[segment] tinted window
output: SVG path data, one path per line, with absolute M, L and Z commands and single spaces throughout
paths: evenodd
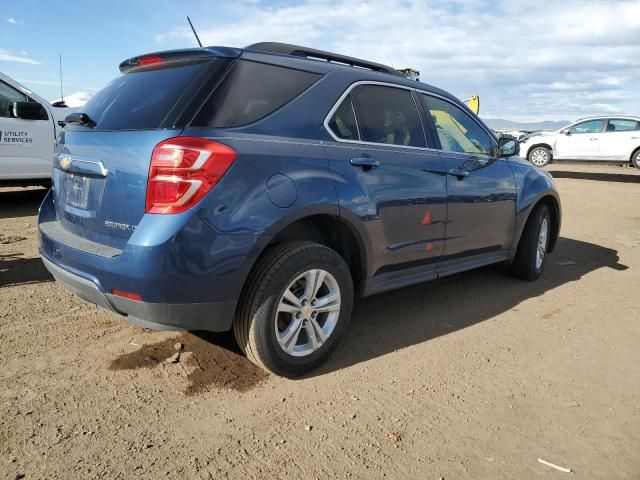
M 28 101 L 28 97 L 14 88 L 1 81 L 0 82 L 0 117 L 10 117 L 10 109 L 13 102 L 18 101 L 23 102 Z
M 604 120 L 592 120 L 579 123 L 569 128 L 568 131 L 573 134 L 592 133 L 597 133 L 602 131 Z
M 362 141 L 408 146 L 425 147 L 426 143 L 417 108 L 409 90 L 390 87 L 367 85 L 354 88 L 351 96 L 356 112 Z
M 638 122 L 633 120 L 619 119 L 610 119 L 608 122 L 607 131 L 629 131 L 638 130 Z
M 319 79 L 320 75 L 277 66 L 245 61 L 239 61 L 206 103 L 193 123 L 194 126 L 207 126 L 219 128 L 241 126 L 257 121 L 284 105 L 297 96 Z
M 104 130 L 152 129 L 162 127 L 169 119 L 170 113 L 175 113 L 182 101 L 189 100 L 193 94 L 191 87 L 199 75 L 203 73 L 212 62 L 208 61 L 177 66 L 134 71 L 129 72 L 115 79 L 93 97 L 81 110 L 97 123 L 95 129 Z
M 449 102 L 432 96 L 421 95 L 428 116 L 433 120 L 441 146 L 442 150 L 454 152 L 487 155 L 492 155 L 494 142 L 489 134 L 468 114 L 460 108 Z
M 350 96 L 347 96 L 336 111 L 329 122 L 329 127 L 336 136 L 342 139 L 349 140 L 358 140 L 360 139 L 354 114 L 354 112 Z

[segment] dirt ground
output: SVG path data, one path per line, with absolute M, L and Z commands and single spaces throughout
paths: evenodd
M 38 258 L 35 215 L 45 190 L 0 189 L 0 476 L 11 479 L 166 478 L 318 478 L 515 479 L 571 477 L 537 461 L 541 458 L 573 470 L 575 478 L 640 479 L 640 172 L 627 167 L 551 166 L 563 199 L 564 221 L 559 244 L 539 282 L 525 283 L 506 276 L 501 267 L 491 267 L 357 301 L 351 328 L 327 365 L 303 379 L 288 380 L 266 375 L 239 355 L 229 335 L 156 332 L 136 328 L 77 299 L 54 283 Z M 178 341 L 185 345 L 179 363 L 165 363 Z

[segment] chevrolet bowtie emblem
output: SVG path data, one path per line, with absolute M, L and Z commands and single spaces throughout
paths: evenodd
M 70 157 L 66 157 L 66 156 L 61 158 L 59 163 L 61 168 L 61 169 L 66 170 L 71 166 L 72 161 Z

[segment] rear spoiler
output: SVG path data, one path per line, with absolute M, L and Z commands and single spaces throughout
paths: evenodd
M 170 63 L 174 62 L 216 58 L 237 58 L 242 53 L 242 49 L 227 47 L 216 47 L 212 47 L 176 50 L 166 51 L 153 53 L 132 57 L 122 62 L 119 66 L 120 72 L 124 73 L 132 69 L 150 66 L 158 66 L 165 63 Z

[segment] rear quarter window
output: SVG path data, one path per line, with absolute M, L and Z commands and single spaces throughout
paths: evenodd
M 196 127 L 206 127 L 223 128 L 243 126 L 254 122 L 268 115 L 286 104 L 299 95 L 317 81 L 322 75 L 283 67 L 242 60 L 239 60 L 205 104 L 192 123 Z

